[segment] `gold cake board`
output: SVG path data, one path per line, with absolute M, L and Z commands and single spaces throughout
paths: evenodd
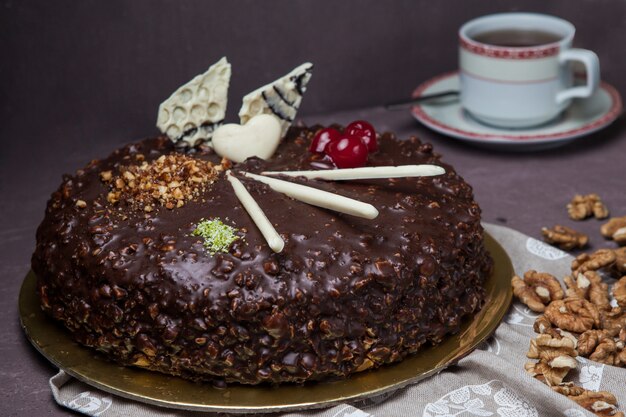
M 486 281 L 487 300 L 482 310 L 464 322 L 459 332 L 446 338 L 441 344 L 423 349 L 399 363 L 356 374 L 346 379 L 336 381 L 307 383 L 302 385 L 258 386 L 230 385 L 226 388 L 216 388 L 208 383 L 196 383 L 179 378 L 137 368 L 123 367 L 109 361 L 96 352 L 72 341 L 66 329 L 49 318 L 41 311 L 36 293 L 36 278 L 31 270 L 25 278 L 19 295 L 19 307 L 21 324 L 28 338 L 37 350 L 57 367 L 81 381 L 104 391 L 130 399 L 159 406 L 179 409 L 210 412 L 247 413 L 282 412 L 327 407 L 349 401 L 373 397 L 395 390 L 428 377 L 455 363 L 468 354 L 495 331 L 508 309 L 512 296 L 510 280 L 513 275 L 513 268 L 507 253 L 490 235 L 486 234 L 485 243 L 495 262 L 494 274 Z

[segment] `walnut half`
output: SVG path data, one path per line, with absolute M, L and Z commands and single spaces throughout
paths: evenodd
M 613 272 L 617 278 L 622 275 L 626 275 L 626 246 L 613 250 L 616 258 L 614 263 L 612 266 L 612 274 Z
M 608 222 L 602 225 L 600 229 L 601 233 L 604 237 L 609 238 L 615 240 L 618 244 L 622 245 L 626 244 L 626 216 L 621 217 L 615 217 L 611 218 Z
M 608 217 L 609 213 L 606 206 L 597 194 L 590 194 L 586 195 L 576 195 L 567 206 L 568 213 L 571 219 L 576 220 L 581 220 L 593 216 L 598 219 L 602 219 Z
M 517 276 L 512 277 L 513 293 L 520 301 L 526 305 L 532 310 L 536 312 L 543 312 L 548 304 L 554 300 L 561 300 L 564 296 L 564 292 L 559 281 L 553 275 L 546 273 L 541 273 L 534 270 L 529 270 L 524 275 L 523 279 Z
M 625 417 L 622 412 L 617 411 L 617 399 L 612 393 L 605 391 L 591 391 L 575 385 L 571 383 L 564 383 L 553 387 L 552 388 L 553 390 L 565 396 L 574 401 L 587 410 L 592 412 L 598 416 Z
M 575 369 L 577 365 L 575 358 L 578 354 L 575 348 L 575 342 L 571 339 L 567 337 L 554 337 L 549 334 L 541 334 L 535 339 L 531 340 L 527 357 L 540 360 L 536 363 L 528 362 L 525 366 L 526 371 L 533 376 L 544 381 L 550 386 L 559 385 L 571 369 Z
M 545 317 L 555 326 L 561 329 L 577 333 L 582 333 L 595 327 L 599 327 L 600 323 L 600 315 L 597 307 L 585 299 L 577 298 L 567 298 L 569 299 L 553 301 L 545 310 Z
M 612 292 L 613 296 L 621 308 L 626 309 L 626 276 L 624 276 L 613 285 Z
M 556 225 L 551 228 L 543 227 L 542 232 L 545 242 L 556 245 L 565 250 L 571 250 L 577 248 L 582 248 L 586 246 L 589 240 L 588 236 L 573 229 L 562 225 Z
M 616 259 L 615 251 L 610 249 L 600 249 L 591 254 L 587 253 L 584 253 L 578 256 L 572 261 L 571 268 L 574 274 L 583 273 L 591 270 L 595 271 L 603 268 L 612 266 Z

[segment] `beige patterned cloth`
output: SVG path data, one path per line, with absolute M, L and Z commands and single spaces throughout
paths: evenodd
M 366 417 L 403 417 L 407 416 L 426 417 L 481 416 L 524 417 L 545 416 L 583 417 L 593 415 L 565 397 L 555 393 L 544 384 L 530 377 L 523 369 L 530 340 L 534 335 L 532 328 L 536 315 L 519 302 L 514 302 L 509 312 L 493 336 L 480 347 L 457 364 L 428 379 L 383 396 L 325 409 L 287 413 L 279 416 Z M 121 416 L 217 416 L 217 414 L 174 410 L 148 405 L 112 395 L 80 382 L 61 371 L 49 380 L 53 395 L 57 403 L 70 409 L 92 416 L 116 417 Z M 505 227 L 486 224 L 486 229 L 507 251 L 518 274 L 530 269 L 545 271 L 561 277 L 569 273 L 571 256 L 542 242 Z M 570 373 L 567 379 L 590 390 L 606 390 L 615 394 L 622 410 L 626 410 L 626 369 L 601 364 L 580 357 L 577 371 Z

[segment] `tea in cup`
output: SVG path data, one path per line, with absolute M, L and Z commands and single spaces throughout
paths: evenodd
M 572 98 L 587 98 L 597 90 L 599 83 L 599 62 L 596 54 L 589 50 L 572 48 L 575 29 L 572 24 L 562 19 L 548 15 L 529 13 L 501 13 L 482 17 L 469 21 L 460 28 L 459 34 L 460 50 L 459 54 L 461 91 L 460 96 L 462 107 L 479 121 L 493 126 L 509 128 L 521 128 L 539 125 L 554 119 L 571 104 Z M 574 75 L 572 66 L 576 62 L 583 64 L 586 74 L 586 84 L 579 86 L 573 84 Z

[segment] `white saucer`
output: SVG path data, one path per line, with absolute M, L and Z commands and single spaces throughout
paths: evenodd
M 503 129 L 482 124 L 461 108 L 458 97 L 434 99 L 413 107 L 412 114 L 419 121 L 428 127 L 443 134 L 484 147 L 512 150 L 529 151 L 557 147 L 601 129 L 613 122 L 622 113 L 622 103 L 619 93 L 609 84 L 602 82 L 599 89 L 592 97 L 584 99 L 575 99 L 570 107 L 557 119 L 544 125 L 521 129 Z M 423 83 L 414 91 L 413 97 L 450 90 L 459 90 L 459 80 L 458 71 L 438 76 Z

